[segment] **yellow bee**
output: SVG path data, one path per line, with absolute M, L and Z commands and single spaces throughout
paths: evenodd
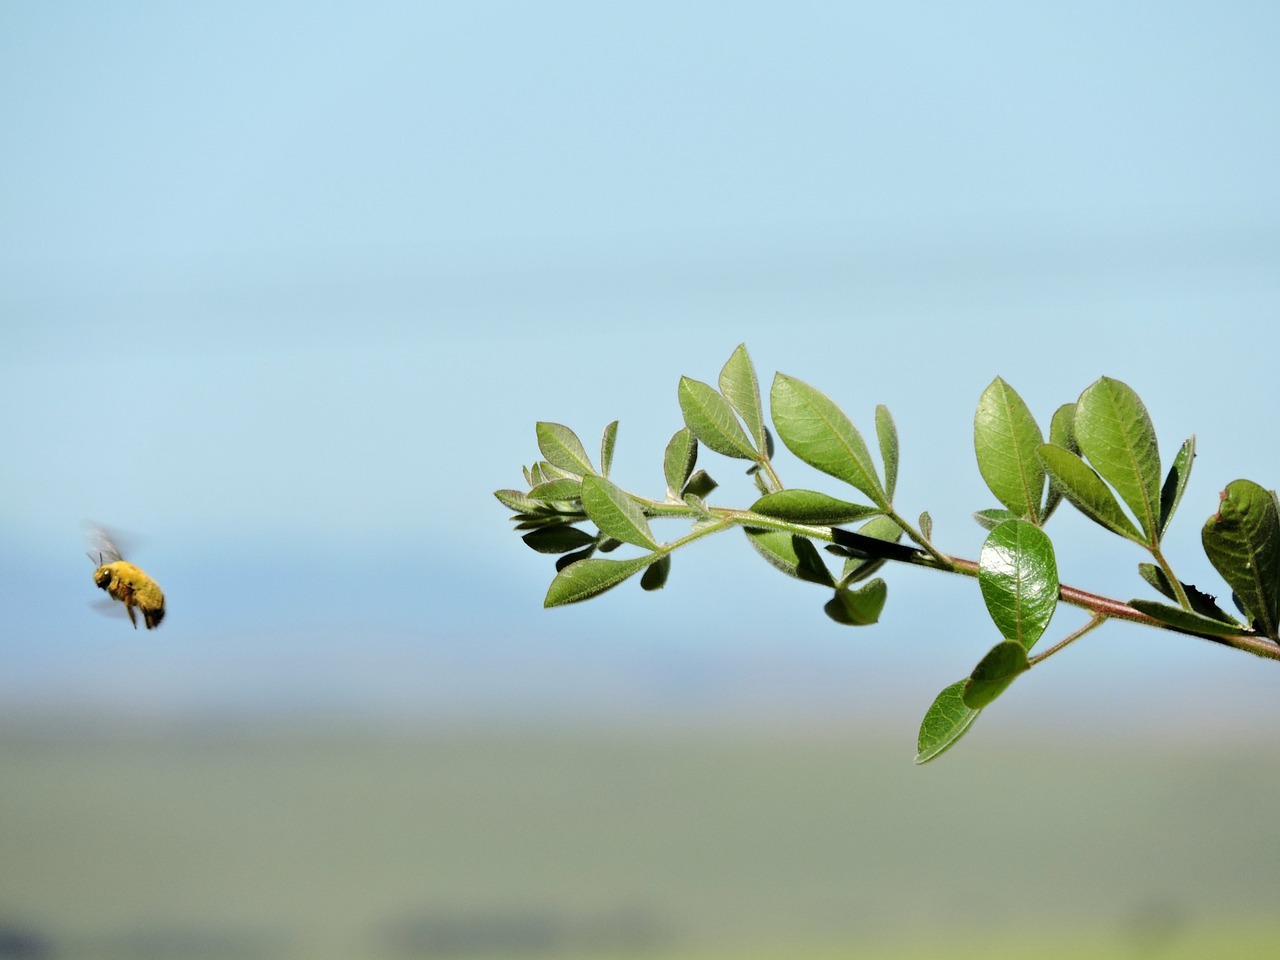
M 165 614 L 165 597 L 159 585 L 140 568 L 124 560 L 116 546 L 104 531 L 94 529 L 92 536 L 96 550 L 88 554 L 90 560 L 98 564 L 93 576 L 95 584 L 124 605 L 135 630 L 137 625 L 134 610 L 135 606 L 141 611 L 146 629 L 152 629 L 160 624 Z

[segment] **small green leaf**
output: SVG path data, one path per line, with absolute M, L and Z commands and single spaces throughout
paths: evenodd
M 835 587 L 835 581 L 814 545 L 806 538 L 781 531 L 756 528 L 744 528 L 749 541 L 759 554 L 774 567 L 794 578 L 831 587 Z
M 1053 444 L 1045 444 L 1037 449 L 1041 459 L 1060 492 L 1088 517 L 1111 531 L 1141 544 L 1147 543 L 1138 529 L 1122 510 L 1115 496 L 1094 470 L 1077 455 Z
M 575 433 L 566 426 L 551 422 L 537 422 L 536 431 L 539 448 L 546 460 L 559 469 L 581 477 L 595 472 L 583 445 Z
M 973 517 L 984 529 L 991 530 L 1006 520 L 1019 518 L 1013 513 L 1005 508 L 992 508 L 974 512 Z
M 1037 449 L 1043 442 L 1043 434 L 1025 403 L 1015 390 L 998 376 L 986 389 L 980 399 L 974 421 L 974 442 L 980 473 L 995 497 L 1016 515 L 1037 522 L 1046 479 L 1045 469 L 1037 455 Z
M 1074 436 L 1074 427 L 1075 403 L 1068 403 L 1060 406 L 1051 417 L 1049 442 L 1079 456 L 1079 449 Z M 1045 503 L 1041 513 L 1041 523 L 1046 522 L 1060 504 L 1063 498 L 1062 491 L 1050 477 Z
M 689 428 L 681 428 L 672 437 L 666 447 L 664 454 L 664 471 L 668 497 L 678 499 L 690 477 L 697 459 L 697 442 Z
M 779 435 L 788 449 L 803 461 L 821 471 L 848 483 L 865 494 L 879 507 L 889 510 L 889 499 L 877 475 L 867 447 L 860 433 L 838 406 L 820 391 L 797 379 L 777 373 L 771 392 L 773 419 Z
M 546 502 L 565 502 L 579 500 L 581 495 L 582 481 L 578 479 L 566 478 L 549 480 L 538 484 L 527 493 L 528 499 Z
M 1202 531 L 1203 546 L 1213 566 L 1231 587 L 1259 632 L 1272 639 L 1277 639 L 1277 627 L 1280 622 L 1280 522 L 1275 493 L 1251 481 L 1242 479 L 1231 482 L 1222 493 L 1218 512 L 1207 521 Z
M 679 404 L 687 426 L 699 442 L 716 452 L 732 458 L 754 460 L 758 455 L 737 419 L 730 403 L 710 385 L 687 377 L 681 377 L 678 390 Z
M 966 733 L 981 712 L 966 706 L 963 699 L 963 692 L 968 679 L 951 684 L 941 692 L 925 714 L 918 734 L 918 751 L 915 761 L 919 765 L 935 759 L 951 747 Z
M 640 583 L 642 588 L 646 591 L 655 591 L 663 588 L 668 580 L 670 568 L 670 554 L 665 554 L 649 565 L 642 576 Z
M 1191 436 L 1182 446 L 1177 454 L 1161 489 L 1160 514 L 1158 537 L 1162 537 L 1174 512 L 1179 504 L 1188 481 L 1195 455 L 1195 437 Z
M 704 500 L 719 484 L 704 470 L 698 469 L 687 481 L 682 492 L 682 498 L 688 502 L 691 496 Z
M 996 699 L 1019 675 L 1030 669 L 1025 646 L 1015 640 L 1005 640 L 993 647 L 980 661 L 964 685 L 962 698 L 966 707 L 973 710 L 980 710 Z
M 1250 632 L 1239 624 L 1187 611 L 1179 607 L 1141 598 L 1129 600 L 1129 606 L 1177 629 L 1194 633 L 1221 636 L 1243 635 Z
M 530 499 L 527 495 L 519 491 L 511 489 L 503 489 L 494 492 L 494 496 L 502 503 L 510 509 L 521 514 L 533 513 L 544 509 L 544 504 Z
M 595 543 L 596 537 L 578 528 L 562 524 L 557 525 L 541 527 L 530 532 L 522 537 L 523 541 L 535 551 L 546 554 L 564 554 Z
M 658 546 L 640 506 L 625 492 L 608 480 L 595 476 L 587 476 L 582 481 L 582 508 L 603 534 L 624 542 L 654 550 Z
M 862 626 L 878 623 L 887 595 L 887 586 L 881 578 L 877 578 L 856 589 L 837 587 L 834 597 L 824 605 L 824 611 L 832 620 L 843 625 Z
M 857 521 L 882 514 L 879 508 L 852 503 L 834 498 L 820 492 L 796 489 L 789 489 L 764 495 L 751 506 L 751 511 L 762 515 L 797 523 L 826 526 Z
M 612 588 L 654 562 L 652 555 L 623 560 L 601 559 L 582 559 L 567 565 L 557 573 L 550 586 L 544 600 L 544 607 L 548 608 L 587 600 Z
M 918 526 L 921 533 L 926 540 L 932 540 L 933 526 L 932 518 L 928 512 L 924 511 L 920 515 L 918 522 Z
M 1148 543 L 1157 543 L 1160 517 L 1161 466 L 1155 431 L 1147 410 L 1133 389 L 1121 381 L 1103 377 L 1086 389 L 1077 401 L 1074 422 L 1074 435 L 1082 454 L 1101 477 L 1111 485 L 1137 518 Z
M 601 465 L 601 475 L 608 479 L 611 469 L 619 422 L 615 419 L 605 427 L 602 435 L 600 461 Z
M 1005 639 L 1018 641 L 1025 650 L 1030 650 L 1044 632 L 1056 609 L 1059 591 L 1059 582 L 1051 539 L 1038 527 L 1027 520 L 1014 519 L 1003 522 L 990 533 L 982 548 L 979 559 L 979 585 L 990 616 Z
M 884 486 L 887 498 L 892 503 L 896 487 L 899 465 L 899 441 L 896 426 L 886 405 L 877 405 L 875 413 L 875 424 L 884 470 Z
M 721 370 L 718 381 L 720 390 L 746 426 L 747 431 L 753 439 L 756 451 L 766 451 L 767 443 L 759 386 L 755 371 L 744 344 L 740 344 Z

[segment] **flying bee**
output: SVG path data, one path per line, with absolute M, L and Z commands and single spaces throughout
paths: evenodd
M 87 554 L 90 560 L 98 564 L 93 576 L 95 584 L 124 605 L 135 630 L 137 626 L 134 607 L 141 611 L 146 629 L 151 629 L 159 625 L 165 616 L 165 597 L 159 585 L 140 568 L 124 560 L 115 544 L 104 531 L 95 529 L 90 536 L 96 549 Z

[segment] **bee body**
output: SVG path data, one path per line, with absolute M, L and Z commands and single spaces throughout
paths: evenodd
M 90 558 L 99 564 L 93 575 L 94 583 L 114 599 L 123 603 L 130 620 L 136 630 L 137 625 L 134 607 L 141 611 L 146 629 L 153 629 L 161 623 L 165 614 L 165 597 L 159 585 L 139 567 L 122 559 L 117 548 L 106 535 L 98 531 L 96 537 L 98 547 L 97 556 L 91 553 Z

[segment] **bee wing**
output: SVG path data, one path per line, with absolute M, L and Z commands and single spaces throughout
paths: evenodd
M 89 558 L 96 564 L 101 565 L 118 561 L 124 559 L 112 535 L 103 528 L 88 524 L 86 535 L 90 545 Z

